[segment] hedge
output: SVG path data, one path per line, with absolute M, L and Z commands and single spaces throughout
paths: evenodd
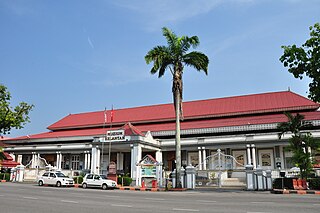
M 73 179 L 76 185 L 77 184 L 82 184 L 83 180 L 83 176 L 77 176 L 73 177 Z
M 309 184 L 309 188 L 315 190 L 320 190 L 320 178 L 311 178 L 309 179 L 308 180 Z
M 297 178 L 276 178 L 275 180 L 274 178 L 273 185 L 273 189 L 294 189 L 293 185 L 293 181 L 292 180 Z
M 3 180 L 10 181 L 10 173 L 0 173 L 0 180 Z
M 117 181 L 118 184 L 122 185 L 123 184 L 123 186 L 130 186 L 132 182 L 132 178 L 131 177 L 123 176 L 125 177 L 118 176 Z M 123 182 L 122 181 L 123 178 Z

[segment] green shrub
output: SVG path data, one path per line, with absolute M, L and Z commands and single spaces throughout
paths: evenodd
M 293 186 L 293 179 L 297 179 L 295 178 L 276 178 L 275 180 L 274 178 L 273 185 L 273 189 L 294 189 Z
M 77 177 L 73 177 L 73 179 L 76 185 L 77 184 L 82 184 L 83 180 L 83 176 L 75 176 Z
M 320 190 L 320 178 L 311 178 L 309 179 L 308 180 L 309 184 L 309 188 L 313 190 Z
M 0 180 L 3 180 L 10 181 L 10 173 L 0 173 Z
M 118 176 L 117 181 L 117 183 L 121 185 L 123 184 L 123 186 L 130 186 L 131 182 L 132 184 L 132 179 L 131 177 L 123 176 L 124 177 Z

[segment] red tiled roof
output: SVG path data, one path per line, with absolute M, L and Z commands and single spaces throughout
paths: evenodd
M 18 163 L 12 160 L 14 159 L 8 154 L 9 153 L 3 152 L 3 154 L 5 158 L 4 160 L 0 161 L 0 167 L 11 168 L 15 167 L 21 163 Z
M 197 120 L 181 121 L 181 130 L 193 129 L 212 128 L 225 127 L 240 126 L 249 125 L 270 124 L 283 122 L 287 122 L 287 117 L 283 114 L 270 114 L 266 115 L 260 115 L 239 117 L 221 118 L 212 118 L 204 120 Z M 106 131 L 111 129 L 110 128 L 95 128 L 93 129 L 64 130 L 59 131 L 49 132 L 9 139 L 8 142 L 13 141 L 19 140 L 38 139 L 43 139 L 68 137 L 89 136 L 96 136 L 106 134 Z M 169 123 L 156 124 L 158 123 L 140 124 L 134 127 L 129 131 L 135 131 L 136 134 L 149 131 L 153 132 L 164 131 L 175 131 L 175 122 L 167 122 Z M 320 111 L 315 111 L 313 112 L 308 112 L 300 113 L 305 116 L 305 120 L 320 120 Z M 120 127 L 115 127 L 111 130 L 116 130 Z
M 315 110 L 319 108 L 319 104 L 299 95 L 289 91 L 282 92 L 277 92 L 239 96 L 213 99 L 185 102 L 183 104 L 184 120 L 200 118 L 219 117 L 223 117 L 239 115 L 259 114 L 263 113 L 304 110 Z M 134 124 L 141 123 L 147 123 L 161 121 L 174 121 L 175 117 L 174 108 L 172 104 L 164 104 L 160 105 L 146 106 L 114 110 L 113 117 L 113 124 L 123 124 L 127 122 L 130 122 Z M 105 111 L 94 112 L 75 114 L 71 114 L 65 117 L 48 127 L 51 130 L 58 130 L 76 128 L 95 127 L 102 126 L 105 121 Z M 110 125 L 111 110 L 106 111 L 107 119 L 107 125 Z
M 119 128 L 124 130 L 124 134 L 127 136 L 132 136 L 136 135 L 141 136 L 145 136 L 138 128 L 134 126 L 129 122 L 127 123 L 123 126 L 124 127 Z

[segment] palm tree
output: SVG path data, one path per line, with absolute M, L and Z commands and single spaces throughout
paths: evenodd
M 302 131 L 308 128 L 312 127 L 312 123 L 304 121 L 304 116 L 298 113 L 295 116 L 290 113 L 285 113 L 288 119 L 288 122 L 283 122 L 278 125 L 278 129 L 280 132 L 278 135 L 280 140 L 285 133 L 290 132 L 292 133 L 292 137 L 289 140 L 289 145 L 287 148 L 288 151 L 292 151 L 293 155 L 292 158 L 292 162 L 298 166 L 300 170 L 300 177 L 303 179 L 307 179 L 310 174 L 312 170 L 313 163 L 312 156 L 313 156 L 309 149 L 316 150 L 320 145 L 319 140 L 313 138 L 310 132 Z
M 167 41 L 167 46 L 157 46 L 150 50 L 145 57 L 146 63 L 149 64 L 153 61 L 153 66 L 151 70 L 151 74 L 155 74 L 158 73 L 158 77 L 160 78 L 164 75 L 166 70 L 170 70 L 173 77 L 172 91 L 174 103 L 176 123 L 175 145 L 176 155 L 176 178 L 177 182 L 176 187 L 179 188 L 181 187 L 180 177 L 181 163 L 181 155 L 180 132 L 180 120 L 183 119 L 182 100 L 183 86 L 183 82 L 182 78 L 183 74 L 183 70 L 185 66 L 189 66 L 195 68 L 198 72 L 203 71 L 207 76 L 208 72 L 208 67 L 209 61 L 208 57 L 204 54 L 196 51 L 188 52 L 191 46 L 195 48 L 200 44 L 199 40 L 197 36 L 187 37 L 189 36 L 183 36 L 179 37 L 167 27 L 162 28 L 163 35 Z

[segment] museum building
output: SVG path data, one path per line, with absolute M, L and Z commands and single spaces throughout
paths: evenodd
M 129 174 L 135 179 L 136 175 L 136 165 L 148 154 L 162 164 L 165 171 L 172 171 L 175 167 L 175 115 L 173 103 L 156 105 L 74 114 L 70 114 L 49 126 L 47 132 L 19 137 L 5 140 L 6 146 L 5 151 L 13 156 L 17 162 L 31 168 L 36 168 L 35 159 L 45 159 L 45 163 L 62 170 L 85 171 L 107 174 L 109 162 L 115 162 L 117 172 Z M 208 159 L 220 149 L 223 153 L 233 156 L 236 160 L 238 169 L 243 169 L 245 164 L 251 164 L 255 167 L 260 166 L 264 169 L 289 169 L 295 166 L 290 161 L 292 154 L 284 149 L 288 144 L 289 133 L 279 140 L 277 126 L 281 122 L 286 122 L 287 118 L 283 112 L 299 113 L 305 116 L 305 120 L 312 123 L 313 127 L 309 130 L 315 138 L 320 138 L 320 119 L 319 104 L 290 91 L 276 92 L 193 101 L 183 103 L 183 119 L 181 123 L 181 147 L 182 165 L 194 165 L 200 170 L 206 170 L 215 169 Z

